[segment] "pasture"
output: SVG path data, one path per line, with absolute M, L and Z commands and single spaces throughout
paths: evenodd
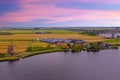
M 77 34 L 77 32 L 68 30 L 0 30 L 0 32 L 8 32 L 12 34 L 34 34 L 36 32 L 47 32 L 51 34 Z
M 120 44 L 120 39 L 108 39 L 110 40 L 105 40 L 105 42 L 112 44 Z

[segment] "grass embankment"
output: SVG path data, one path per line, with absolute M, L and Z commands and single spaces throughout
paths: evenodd
M 35 55 L 46 53 L 57 52 L 63 51 L 63 49 L 57 48 L 53 48 L 55 49 L 41 50 L 43 51 L 30 52 L 26 54 L 21 54 L 20 56 L 23 58 L 29 57 Z
M 56 48 L 52 49 L 44 50 L 32 52 L 22 53 L 18 55 L 12 56 L 1 57 L 0 60 L 0 62 L 7 61 L 15 61 L 20 59 L 21 58 L 25 58 L 35 55 L 41 54 L 55 52 L 59 52 L 64 50 L 59 48 Z
M 2 57 L 0 58 L 0 62 L 7 61 L 15 61 L 21 59 L 19 57 L 15 56 L 8 56 L 6 57 Z

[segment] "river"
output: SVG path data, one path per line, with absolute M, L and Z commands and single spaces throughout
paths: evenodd
M 0 80 L 120 80 L 120 49 L 116 50 L 115 50 L 109 49 L 111 50 L 102 50 L 98 52 L 89 52 L 89 53 L 84 51 L 77 53 L 73 53 L 69 52 L 65 53 L 63 52 L 59 52 L 44 54 L 38 55 L 23 59 L 18 60 L 20 61 L 8 62 L 0 62 Z

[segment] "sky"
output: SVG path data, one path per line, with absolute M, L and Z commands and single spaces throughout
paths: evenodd
M 0 27 L 45 27 L 51 26 L 52 27 L 66 27 L 73 26 L 71 27 L 88 26 L 92 27 L 99 26 L 120 26 L 120 0 L 0 0 Z

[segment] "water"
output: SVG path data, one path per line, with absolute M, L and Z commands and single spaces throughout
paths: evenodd
M 67 52 L 69 53 L 60 52 L 45 54 L 33 56 L 28 58 L 19 60 L 20 61 L 8 62 L 0 62 L 0 80 L 120 80 L 120 49 L 116 50 L 103 50 L 99 52 L 94 53 L 90 52 L 90 53 L 85 52 L 75 53 Z

